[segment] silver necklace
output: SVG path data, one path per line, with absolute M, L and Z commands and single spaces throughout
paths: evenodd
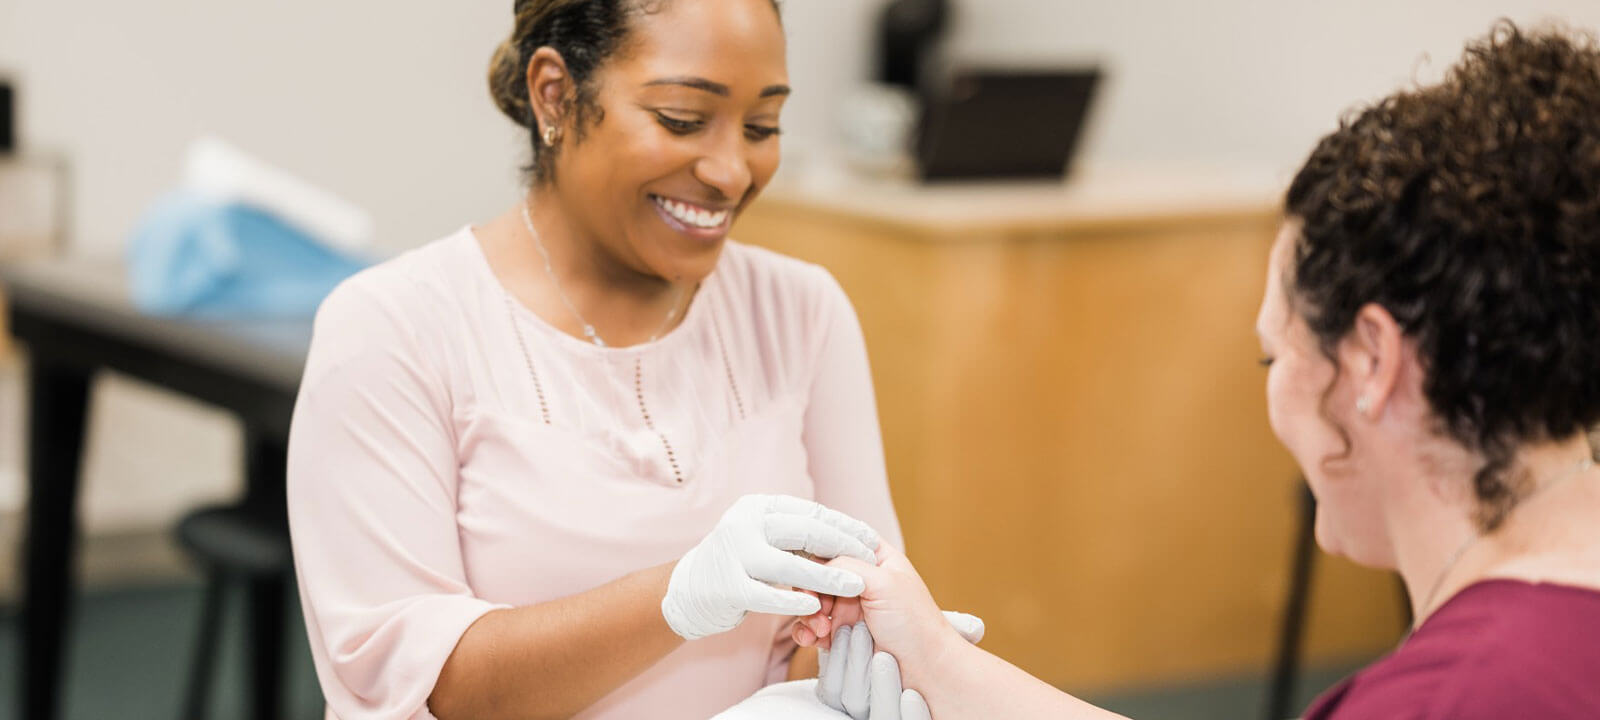
M 609 347 L 598 333 L 593 325 L 587 321 L 564 290 L 553 268 L 551 257 L 544 245 L 532 221 L 527 201 L 521 204 L 521 213 L 525 226 L 535 243 L 536 247 L 543 259 L 545 270 L 561 300 L 580 324 L 585 335 L 594 345 L 602 348 Z M 648 342 L 654 342 L 662 335 L 677 316 L 679 305 L 682 299 L 683 290 L 681 286 L 675 289 L 670 309 L 655 333 L 650 336 Z
M 1418 616 L 1406 634 L 1406 640 L 1415 632 L 1428 612 L 1454 567 L 1467 551 L 1484 536 L 1480 533 L 1474 533 L 1449 557 L 1422 603 L 1418 608 Z M 1581 474 L 1595 465 L 1593 457 L 1586 457 L 1560 476 L 1521 501 L 1520 506 L 1525 504 L 1544 492 Z

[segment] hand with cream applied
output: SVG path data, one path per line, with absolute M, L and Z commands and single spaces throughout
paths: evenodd
M 878 534 L 864 523 L 813 502 L 788 496 L 754 495 L 741 498 L 727 510 L 711 533 L 677 562 L 661 605 L 663 615 L 673 632 L 689 640 L 725 632 L 738 626 L 748 612 L 801 616 L 817 613 L 822 605 L 816 596 L 774 586 L 786 586 L 839 597 L 854 597 L 864 591 L 864 581 L 854 573 L 820 564 L 794 553 L 804 552 L 821 559 L 846 557 L 876 565 L 873 548 L 879 545 Z

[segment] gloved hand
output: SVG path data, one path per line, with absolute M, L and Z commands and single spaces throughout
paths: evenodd
M 866 587 L 860 576 L 798 556 L 793 551 L 803 551 L 824 560 L 845 556 L 876 564 L 877 534 L 866 524 L 810 501 L 788 496 L 752 495 L 741 498 L 725 512 L 713 530 L 676 563 L 660 607 L 670 629 L 686 639 L 696 639 L 736 628 L 748 612 L 803 616 L 818 612 L 821 602 L 814 596 L 778 587 L 785 586 L 843 597 L 857 597 Z
M 837 628 L 829 649 L 819 649 L 819 680 L 816 692 L 823 703 L 858 720 L 931 720 L 927 704 L 915 689 L 903 689 L 897 660 L 888 653 L 874 651 L 873 640 L 864 622 Z M 946 621 L 968 642 L 975 644 L 981 641 L 985 630 L 982 620 L 970 614 L 945 611 Z

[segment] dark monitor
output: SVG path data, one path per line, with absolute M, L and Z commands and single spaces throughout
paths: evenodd
M 926 180 L 954 179 L 1061 178 L 1066 174 L 1079 139 L 1091 98 L 1101 76 L 1098 69 L 1059 71 L 969 71 L 956 74 L 943 95 L 926 98 L 916 152 L 920 176 Z
M 16 114 L 14 94 L 12 87 L 4 78 L 0 78 L 0 155 L 11 154 L 15 149 L 16 144 L 15 133 L 15 118 Z

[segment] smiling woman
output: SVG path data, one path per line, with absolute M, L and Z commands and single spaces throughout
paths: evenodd
M 779 114 L 788 95 L 785 42 L 775 3 L 747 1 L 734 13 L 719 2 L 520 2 L 517 8 L 517 33 L 496 52 L 490 71 L 491 92 L 504 113 L 530 130 L 533 152 L 527 173 L 550 202 L 534 201 L 535 228 L 560 221 L 603 242 L 597 249 L 615 272 L 657 277 L 676 283 L 694 283 L 710 273 L 735 215 L 752 201 L 775 173 L 779 160 Z M 550 218 L 555 203 L 566 209 L 568 217 Z M 558 235 L 568 229 L 552 227 L 531 234 Z
M 901 542 L 888 491 L 870 376 L 859 326 L 848 299 L 823 269 L 729 241 L 729 229 L 778 169 L 780 113 L 789 92 L 781 18 L 771 0 L 523 0 L 516 3 L 514 32 L 491 61 L 490 84 L 496 103 L 533 141 L 524 199 L 496 218 L 471 226 L 354 277 L 331 295 L 320 311 L 290 441 L 289 504 L 300 587 L 316 667 L 331 716 L 399 718 L 706 718 L 807 664 L 787 638 L 788 617 L 814 613 L 818 599 L 783 587 L 847 596 L 861 592 L 860 578 L 795 555 L 871 559 L 879 538 Z

